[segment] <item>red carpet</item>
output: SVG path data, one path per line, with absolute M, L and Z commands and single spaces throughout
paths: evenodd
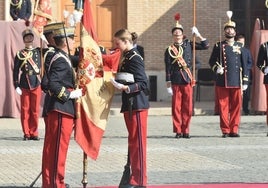
M 268 188 L 268 183 L 256 183 L 258 184 L 250 183 L 224 183 L 220 184 L 185 184 L 167 185 L 148 185 L 147 188 Z M 96 188 L 116 188 L 119 186 L 106 186 L 104 187 L 93 187 Z M 87 187 L 90 188 L 94 188 L 92 187 Z

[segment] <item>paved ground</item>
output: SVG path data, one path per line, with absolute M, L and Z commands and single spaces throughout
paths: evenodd
M 151 104 L 152 107 L 148 122 L 148 185 L 170 184 L 211 183 L 243 182 L 244 183 L 268 183 L 268 161 L 268 137 L 266 137 L 267 128 L 265 124 L 266 116 L 242 116 L 241 121 L 240 138 L 221 138 L 218 116 L 208 115 L 212 112 L 213 106 L 212 102 L 196 103 L 196 111 L 199 115 L 193 116 L 191 124 L 191 139 L 175 139 L 172 132 L 170 110 L 167 103 L 162 103 L 159 102 Z M 7 118 L 0 118 L 0 187 L 27 187 L 32 183 L 41 171 L 41 166 L 42 150 L 44 134 L 44 127 L 43 120 L 40 118 L 40 141 L 22 141 L 22 134 L 19 119 Z M 89 159 L 88 164 L 88 187 L 103 186 L 114 186 L 118 185 L 126 159 L 127 147 L 127 133 L 122 116 L 118 112 L 117 104 L 113 104 L 112 114 L 109 118 L 99 157 L 96 161 Z M 83 152 L 72 138 L 68 154 L 66 173 L 66 182 L 75 187 L 82 187 L 82 168 Z M 41 177 L 35 182 L 35 187 L 41 187 Z

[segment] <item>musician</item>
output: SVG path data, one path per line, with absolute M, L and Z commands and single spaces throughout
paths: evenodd
M 78 98 L 82 96 L 82 89 L 75 89 L 75 75 L 68 54 L 68 46 L 73 50 L 74 40 L 74 28 L 66 28 L 65 31 L 63 28 L 54 30 L 55 53 L 51 60 L 50 64 L 46 71 L 48 79 L 48 91 L 50 95 L 50 99 L 47 108 L 47 122 L 45 136 L 45 140 L 43 150 L 43 159 L 47 159 L 42 163 L 42 188 L 49 188 L 54 187 L 61 188 L 70 187 L 64 183 L 65 171 L 65 166 L 68 148 L 74 124 L 75 112 L 74 99 Z M 67 40 L 65 37 L 66 34 Z
M 129 161 L 131 172 L 128 183 L 119 185 L 120 188 L 142 188 L 146 187 L 147 183 L 147 124 L 149 104 L 148 93 L 148 81 L 145 72 L 143 59 L 140 55 L 137 50 L 133 45 L 133 37 L 129 31 L 125 29 L 120 29 L 122 30 L 117 31 L 114 36 L 116 47 L 120 49 L 123 53 L 123 60 L 119 72 L 122 72 L 132 74 L 134 78 L 132 82 L 127 83 L 123 84 L 118 84 L 116 81 L 112 82 L 118 89 L 122 91 L 122 102 L 121 111 L 124 115 L 125 122 L 128 132 L 128 143 Z
M 175 134 L 175 138 L 190 138 L 189 130 L 190 124 L 193 108 L 192 109 L 193 102 L 192 97 L 194 80 L 193 80 L 191 71 L 192 67 L 192 59 L 193 43 L 188 39 L 184 37 L 183 32 L 184 31 L 182 26 L 179 22 L 180 16 L 181 15 L 177 14 L 175 16 L 176 24 L 171 31 L 173 39 L 173 43 L 166 49 L 164 61 L 165 59 L 166 80 L 167 90 L 170 95 L 172 95 L 172 111 L 173 127 L 173 131 L 176 135 Z M 195 49 L 199 50 L 203 50 L 208 49 L 209 45 L 207 40 L 201 36 L 196 27 L 192 27 L 192 33 L 196 35 L 201 41 L 200 43 L 196 43 Z
M 23 41 L 25 45 L 25 48 L 21 50 L 16 54 L 14 62 L 13 77 L 14 86 L 17 92 L 20 96 L 21 102 L 21 115 L 20 115 L 22 127 L 24 135 L 23 140 L 39 140 L 38 133 L 38 121 L 40 108 L 41 94 L 41 88 L 40 84 L 41 78 L 40 79 L 41 65 L 41 58 L 40 49 L 33 47 L 34 35 L 31 29 L 28 28 L 22 32 Z
M 10 0 L 10 14 L 13 20 L 16 21 L 21 19 L 25 20 L 29 20 L 31 16 L 32 12 L 32 5 L 31 0 Z
M 245 90 L 248 86 L 248 76 L 249 74 L 247 62 L 247 55 L 241 43 L 235 41 L 236 29 L 236 24 L 231 20 L 232 12 L 227 10 L 227 16 L 229 17 L 229 21 L 224 24 L 224 28 L 225 40 L 216 43 L 214 47 L 209 60 L 209 64 L 214 72 L 216 73 L 216 92 L 218 100 L 220 117 L 220 126 L 222 133 L 222 138 L 231 137 L 239 137 L 239 129 L 241 112 L 242 100 L 242 91 L 241 89 Z

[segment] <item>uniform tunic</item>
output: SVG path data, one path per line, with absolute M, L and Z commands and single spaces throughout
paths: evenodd
M 35 48 L 29 49 L 26 48 L 16 53 L 14 63 L 13 76 L 14 88 L 20 87 L 22 91 L 21 100 L 21 120 L 22 128 L 24 133 L 24 137 L 27 138 L 38 136 L 38 121 L 40 108 L 41 94 L 40 79 L 41 57 L 39 48 Z
M 122 91 L 122 101 L 121 112 L 124 113 L 124 117 L 127 129 L 129 134 L 128 137 L 128 144 L 130 163 L 131 168 L 132 172 L 129 183 L 132 185 L 146 186 L 147 182 L 147 167 L 146 163 L 147 131 L 147 121 L 149 105 L 148 94 L 148 81 L 147 77 L 145 73 L 144 64 L 142 57 L 138 54 L 137 49 L 134 48 L 124 54 L 122 65 L 119 72 L 125 72 L 133 74 L 135 82 L 128 85 L 129 89 L 129 93 Z
M 173 129 L 173 133 L 184 134 L 189 134 L 189 127 L 192 114 L 192 94 L 193 90 L 191 85 L 193 80 L 192 79 L 191 71 L 192 65 L 192 52 L 193 46 L 191 40 L 185 39 L 182 44 L 173 44 L 168 47 L 165 52 L 165 58 L 166 82 L 171 82 L 173 92 L 172 99 L 172 107 Z M 208 49 L 209 45 L 207 40 L 205 40 L 200 42 L 195 45 L 196 50 L 203 50 Z
M 49 101 L 47 107 L 47 121 L 45 139 L 43 151 L 42 176 L 43 181 L 41 186 L 44 188 L 65 188 L 64 178 L 65 174 L 65 165 L 68 147 L 71 135 L 73 129 L 75 113 L 74 101 L 73 99 L 69 99 L 70 93 L 75 87 L 75 77 L 71 62 L 67 54 L 63 51 L 59 49 L 55 49 L 56 51 L 54 55 L 51 60 L 50 64 L 47 68 L 46 72 L 48 77 L 48 91 L 50 95 Z
M 265 68 L 268 66 L 268 61 L 267 63 L 268 57 L 268 42 L 263 43 L 261 46 L 260 46 L 257 59 L 257 63 L 256 64 L 259 69 L 264 73 Z M 268 104 L 267 101 L 268 103 L 268 74 L 265 74 L 263 80 L 263 84 L 265 85 L 266 93 L 266 104 Z M 266 108 L 266 122 L 268 126 L 268 108 Z
M 22 19 L 29 20 L 29 17 L 30 19 L 32 13 L 32 9 L 31 0 L 11 0 L 10 9 L 10 14 L 14 21 L 15 20 Z
M 241 43 L 235 42 L 230 46 L 226 41 L 222 41 L 215 44 L 210 58 L 209 63 L 213 71 L 217 72 L 218 67 L 221 66 L 224 68 L 224 72 L 222 75 L 218 74 L 216 76 L 216 90 L 219 104 L 220 118 L 220 126 L 223 134 L 229 134 L 238 133 L 238 129 L 240 122 L 240 114 L 242 103 L 242 96 L 241 85 L 248 85 L 248 77 L 249 73 L 247 65 L 247 55 L 245 52 L 245 48 L 243 48 Z

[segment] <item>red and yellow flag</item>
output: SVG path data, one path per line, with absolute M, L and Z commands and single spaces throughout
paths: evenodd
M 40 35 L 43 31 L 43 28 L 46 24 L 47 26 L 48 21 L 51 21 L 53 19 L 52 14 L 51 4 L 51 0 L 35 0 L 34 14 L 33 21 L 33 26 L 38 32 Z
M 84 0 L 84 12 L 81 24 L 82 33 L 81 33 L 80 60 L 77 73 L 77 82 L 79 87 L 83 89 L 83 95 L 76 103 L 77 116 L 75 130 L 75 139 L 76 141 L 87 155 L 88 156 L 95 160 L 97 159 L 102 139 L 106 126 L 114 93 L 114 88 L 109 79 L 113 77 L 117 70 L 120 58 L 120 50 L 110 55 L 102 55 L 99 47 L 96 41 L 96 34 L 94 37 L 94 31 L 91 14 L 89 16 L 87 12 L 91 13 L 90 6 L 90 0 Z

